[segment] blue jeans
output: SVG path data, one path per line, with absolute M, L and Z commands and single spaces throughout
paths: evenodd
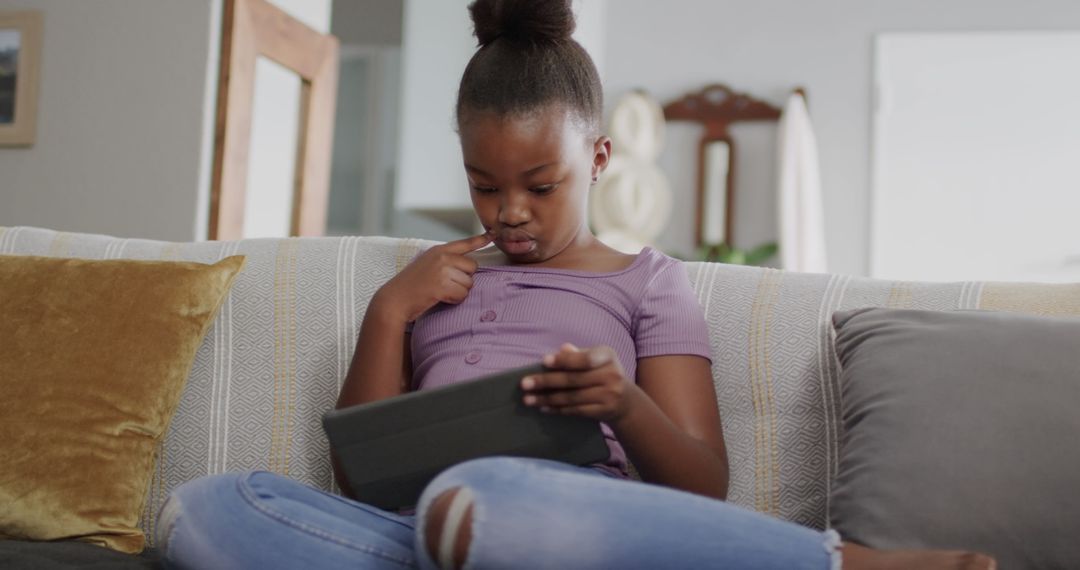
M 438 568 L 425 546 L 422 522 L 432 501 L 443 492 L 463 486 L 472 493 L 473 514 L 466 568 L 708 568 L 810 570 L 840 569 L 839 538 L 834 531 L 819 532 L 716 500 L 653 485 L 616 479 L 591 469 L 542 460 L 500 457 L 475 460 L 448 469 L 428 485 L 420 500 L 415 517 L 388 512 L 263 471 L 209 476 L 184 484 L 173 492 L 159 514 L 157 543 L 167 568 L 203 569 L 385 568 Z

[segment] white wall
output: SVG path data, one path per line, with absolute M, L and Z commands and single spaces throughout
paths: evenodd
M 1076 168 L 1080 150 L 1080 73 L 1061 73 L 1080 63 L 1080 32 L 978 33 L 884 33 L 876 43 L 875 83 L 878 100 L 875 111 L 870 275 L 875 277 L 915 280 L 1080 281 L 1080 171 Z
M 589 54 L 597 68 L 602 77 L 605 70 L 607 31 L 608 24 L 607 19 L 609 2 L 605 0 L 573 0 L 573 7 L 575 15 L 576 28 L 573 36 Z
M 2 0 L 0 10 L 37 9 L 45 13 L 37 140 L 31 148 L 0 148 L 0 225 L 34 225 L 62 230 L 106 233 L 130 237 L 189 240 L 195 236 L 196 200 L 204 169 L 202 151 L 208 110 L 212 115 L 213 99 L 207 100 L 208 81 L 216 81 L 215 75 L 207 73 L 209 61 L 217 58 L 213 24 L 219 17 L 216 0 L 186 0 L 182 2 L 146 2 L 139 0 Z
M 399 165 L 394 204 L 400 209 L 469 207 L 468 196 L 460 155 L 460 147 L 454 128 L 453 117 L 457 88 L 464 69 L 476 46 L 466 8 L 470 0 L 406 0 L 403 15 L 401 120 L 399 131 Z
M 752 2 L 729 0 L 621 0 L 608 4 L 604 80 L 609 107 L 624 92 L 641 86 L 665 102 L 717 80 L 780 104 L 791 87 L 802 85 L 808 89 L 810 109 L 817 130 L 824 188 L 830 271 L 863 275 L 867 273 L 872 51 L 874 33 L 887 31 L 978 30 L 1063 30 L 1080 28 L 1080 2 L 1069 0 L 1033 0 L 1025 3 L 1006 0 L 911 0 L 900 2 L 853 0 L 759 0 Z M 687 125 L 669 127 L 668 147 L 661 162 L 679 197 L 676 218 L 691 220 L 694 153 L 699 132 Z M 661 245 L 688 251 L 692 225 L 675 221 Z M 752 245 L 771 228 L 748 228 L 745 222 L 739 230 L 745 245 Z M 751 189 L 759 194 L 771 191 L 769 185 Z M 751 135 L 765 139 L 772 134 L 762 130 Z

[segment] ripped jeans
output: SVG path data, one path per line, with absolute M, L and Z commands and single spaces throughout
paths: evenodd
M 439 568 L 425 546 L 423 521 L 434 498 L 451 489 L 466 488 L 473 508 L 470 543 L 465 568 L 643 568 L 708 568 L 810 570 L 840 569 L 839 536 L 833 531 L 820 532 L 719 501 L 658 486 L 612 478 L 596 470 L 543 460 L 498 457 L 475 460 L 450 468 L 430 483 L 420 499 L 415 518 L 381 510 L 263 471 L 214 475 L 186 483 L 173 492 L 159 513 L 157 543 L 166 568 L 199 569 L 356 569 Z

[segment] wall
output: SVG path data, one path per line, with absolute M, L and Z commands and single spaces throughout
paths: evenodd
M 1039 32 L 935 34 L 901 33 L 881 35 L 876 43 L 875 82 L 878 102 L 874 114 L 870 275 L 883 278 L 945 281 L 968 280 L 1080 282 L 1080 230 L 1076 221 L 1080 206 L 1080 105 L 1080 74 L 1068 71 L 1080 64 L 1080 32 Z
M 1059 30 L 1080 28 L 1080 4 L 1071 0 L 1035 0 L 1028 2 L 973 0 L 887 2 L 883 0 L 759 0 L 751 3 L 728 0 L 621 0 L 608 4 L 604 82 L 609 106 L 630 89 L 642 87 L 665 102 L 717 80 L 780 104 L 792 86 L 805 85 L 818 138 L 825 197 L 825 210 L 831 271 L 865 275 L 868 265 L 868 220 L 870 187 L 871 83 L 873 34 L 884 31 Z M 691 126 L 673 125 L 661 164 L 680 197 L 677 217 L 690 221 L 697 131 Z M 689 224 L 674 222 L 662 245 L 686 251 L 690 243 Z M 755 223 L 772 227 L 739 229 L 749 246 L 775 228 L 774 220 Z M 752 132 L 753 138 L 771 137 L 771 133 Z M 766 194 L 771 188 L 759 187 L 752 190 Z
M 197 190 L 205 185 L 202 149 L 209 110 L 213 110 L 212 87 L 217 78 L 208 69 L 209 60 L 216 59 L 216 41 L 211 37 L 220 12 L 212 7 L 220 0 L 186 0 L 182 2 L 145 2 L 138 0 L 96 0 L 92 2 L 63 0 L 2 0 L 0 10 L 37 9 L 45 13 L 37 140 L 30 148 L 0 148 L 0 225 L 37 225 L 61 230 L 106 233 L 128 237 L 186 240 L 194 238 Z
M 393 216 L 393 189 L 397 163 L 400 87 L 401 47 L 404 0 L 344 0 L 333 3 L 332 32 L 340 39 L 342 47 L 333 155 L 328 232 L 332 235 L 385 235 L 390 233 Z
M 405 0 L 339 0 L 333 4 L 332 11 L 333 32 L 340 40 L 342 45 L 373 45 L 400 46 L 402 41 L 402 20 Z
M 208 189 L 221 0 L 186 0 L 182 2 L 144 2 L 137 0 L 0 0 L 0 10 L 35 9 L 46 13 L 37 142 L 30 148 L 0 148 L 0 225 L 36 225 L 72 231 L 102 232 L 133 237 L 185 240 L 201 237 Z M 601 12 L 606 21 L 601 27 L 582 20 L 579 27 L 604 35 L 601 53 L 592 53 L 601 65 L 609 107 L 624 92 L 642 86 L 665 102 L 718 79 L 780 104 L 791 86 L 806 85 L 821 147 L 831 271 L 859 274 L 867 272 L 872 38 L 879 31 L 1075 29 L 1080 26 L 1080 4 L 1067 0 L 1036 0 L 1024 3 L 976 0 L 886 2 L 882 0 L 844 0 L 735 2 L 731 0 L 618 0 L 599 10 L 586 0 L 579 10 Z M 399 148 L 424 149 L 444 145 L 456 158 L 458 151 L 451 124 L 453 88 L 435 98 L 435 92 L 411 88 L 402 102 L 433 110 L 432 115 L 402 113 L 440 130 L 442 140 L 413 136 Z M 696 129 L 673 124 L 662 163 L 680 197 L 679 219 L 689 219 Z M 426 36 L 435 48 L 472 54 L 464 0 L 447 7 L 447 17 Z M 402 186 L 438 195 L 464 191 L 459 162 L 448 162 L 451 174 Z M 688 223 L 675 223 L 662 245 L 685 251 L 690 240 Z M 443 1 L 411 0 L 415 12 L 442 9 Z M 749 245 L 772 232 L 767 219 L 745 241 Z M 751 127 L 747 137 L 767 142 L 772 132 Z M 402 157 L 402 177 L 416 173 L 416 161 Z M 455 88 L 461 69 L 450 69 L 445 73 Z M 328 15 L 330 2 L 317 9 Z
M 185 0 L 181 2 L 146 2 L 139 0 L 0 0 L 0 10 L 40 10 L 45 14 L 37 141 L 31 148 L 0 148 L 0 225 L 33 225 L 68 231 L 104 233 L 126 237 L 185 241 L 205 238 L 208 213 L 222 0 Z M 279 108 L 297 108 L 299 83 L 262 71 L 271 64 L 260 61 L 257 91 L 264 97 L 253 128 L 259 141 L 253 145 L 250 171 L 258 173 L 251 184 L 257 188 L 280 177 L 274 146 L 291 135 L 274 124 Z M 272 0 L 309 25 L 323 31 L 329 28 L 331 0 Z M 290 159 L 296 154 L 294 144 L 285 153 Z
M 453 109 L 458 84 L 465 66 L 476 47 L 466 9 L 469 0 L 406 0 L 404 11 L 404 33 L 402 47 L 402 91 L 398 155 L 400 160 L 395 197 L 396 208 L 403 209 L 426 207 L 445 208 L 468 207 L 468 194 L 460 158 L 460 149 L 453 123 Z

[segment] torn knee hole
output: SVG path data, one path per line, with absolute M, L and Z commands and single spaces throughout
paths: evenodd
M 457 487 L 443 492 L 433 500 L 426 515 L 425 528 L 426 547 L 431 556 L 443 570 L 459 569 L 463 567 L 471 540 L 472 512 L 473 495 L 467 488 Z

